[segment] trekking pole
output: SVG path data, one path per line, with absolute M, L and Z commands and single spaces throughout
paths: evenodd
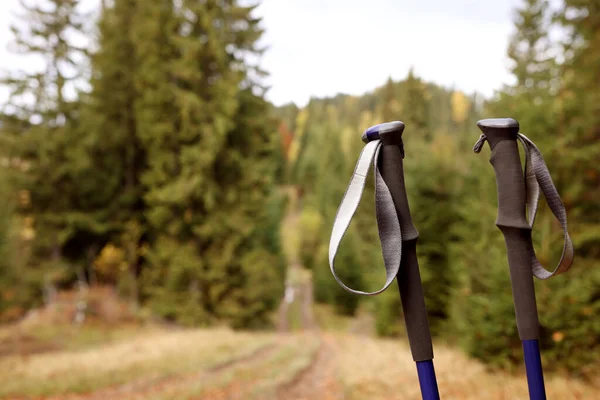
M 539 325 L 533 278 L 545 279 L 567 271 L 573 262 L 573 246 L 568 234 L 566 210 L 554 185 L 547 167 L 539 150 L 531 140 L 519 132 L 519 125 L 516 120 L 509 118 L 479 120 L 477 125 L 483 132 L 473 149 L 478 154 L 485 141 L 488 141 L 492 152 L 489 160 L 495 171 L 497 185 L 498 211 L 496 225 L 504 235 L 508 259 L 517 326 L 523 348 L 530 399 L 535 400 L 542 400 L 546 398 L 539 346 Z M 551 210 L 563 228 L 564 238 L 563 252 L 560 262 L 553 272 L 547 271 L 538 261 L 533 248 L 531 233 L 537 211 L 540 189 L 544 195 Z M 523 172 L 517 143 L 517 139 L 523 144 L 525 151 L 525 171 Z
M 405 126 L 400 120 L 374 126 L 363 132 L 362 139 L 366 144 L 360 156 L 350 183 L 339 208 L 334 222 L 329 251 L 329 260 L 332 273 L 339 284 L 347 291 L 363 295 L 376 295 L 387 289 L 394 280 L 398 282 L 405 322 L 412 355 L 416 363 L 422 398 L 426 400 L 439 400 L 439 395 L 433 362 L 433 350 L 416 253 L 416 245 L 418 233 L 412 222 L 405 188 L 403 168 L 404 153 L 402 135 Z M 368 293 L 349 288 L 336 276 L 334 265 L 335 255 L 360 201 L 371 162 L 374 164 L 376 208 L 377 221 L 387 278 L 385 285 L 379 291 Z

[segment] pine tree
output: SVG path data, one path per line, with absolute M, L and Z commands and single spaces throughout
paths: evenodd
M 70 250 L 66 248 L 78 229 L 86 230 L 86 215 L 74 211 L 86 201 L 80 196 L 78 184 L 78 164 L 82 161 L 75 144 L 79 141 L 78 128 L 79 101 L 68 94 L 77 91 L 76 82 L 83 72 L 80 65 L 85 65 L 86 51 L 69 41 L 69 36 L 83 33 L 85 16 L 78 12 L 78 0 L 49 0 L 43 3 L 31 6 L 22 3 L 24 25 L 12 28 L 15 48 L 19 53 L 44 59 L 44 67 L 41 71 L 12 73 L 1 81 L 9 88 L 10 98 L 3 115 L 3 138 L 7 146 L 4 150 L 26 167 L 13 170 L 12 188 L 16 191 L 23 191 L 32 200 L 18 210 L 29 221 L 35 234 L 32 238 L 29 266 L 39 273 L 38 286 L 53 280 L 51 271 L 63 271 L 63 253 L 71 251 L 73 257 L 82 257 L 80 247 L 72 241 Z M 66 276 L 74 275 L 71 269 Z
M 99 245 L 114 245 L 126 250 L 127 273 L 120 277 L 119 282 L 135 304 L 138 300 L 137 280 L 141 267 L 140 249 L 147 230 L 144 214 L 144 189 L 141 183 L 141 175 L 146 167 L 145 150 L 142 145 L 136 119 L 135 106 L 139 94 L 135 86 L 137 61 L 134 55 L 134 45 L 131 32 L 133 19 L 138 7 L 139 0 L 116 0 L 112 7 L 104 6 L 99 24 L 99 50 L 92 56 L 92 90 L 87 100 L 82 119 L 86 133 L 85 153 L 89 162 L 85 172 L 88 177 L 86 184 L 95 200 L 94 207 L 104 212 L 97 216 L 111 223 L 105 242 Z
M 396 86 L 390 76 L 383 88 L 382 99 L 382 109 L 381 114 L 382 118 L 382 122 L 386 122 L 398 120 L 403 117 L 399 114 L 400 110 L 400 106 L 397 97 L 397 93 Z
M 436 335 L 443 332 L 444 325 L 449 316 L 450 297 L 455 273 L 451 257 L 451 249 L 456 239 L 453 228 L 462 221 L 457 217 L 456 202 L 456 189 L 460 180 L 459 170 L 456 166 L 457 140 L 452 135 L 435 135 L 431 142 L 419 145 L 415 142 L 412 147 L 406 147 L 407 154 L 412 155 L 405 161 L 405 173 L 408 177 L 407 182 L 407 191 L 414 223 L 419 232 L 417 251 L 420 265 L 422 281 L 432 334 Z
M 431 128 L 429 122 L 429 102 L 427 97 L 426 86 L 419 77 L 416 76 L 412 67 L 402 85 L 402 89 L 401 102 L 402 106 L 401 117 L 402 121 L 406 123 L 407 129 L 411 134 L 410 136 L 418 137 L 426 141 L 430 140 L 432 136 Z M 408 138 L 409 142 L 413 138 Z
M 597 245 L 600 239 L 600 207 L 596 200 L 600 195 L 600 170 L 597 161 L 600 150 L 600 94 L 598 88 L 600 77 L 600 6 L 597 1 L 583 0 L 566 0 L 561 15 L 562 24 L 570 34 L 565 50 L 567 57 L 562 69 L 563 84 L 558 98 L 561 106 L 559 124 L 560 145 L 565 146 L 557 150 L 565 165 L 559 180 L 560 184 L 568 185 L 565 195 L 568 208 L 574 208 L 569 215 L 575 217 L 582 227 L 581 238 L 577 245 L 576 253 L 586 258 L 596 258 L 600 257 Z M 573 182 L 574 173 L 579 178 Z
M 78 10 L 79 0 L 45 0 L 42 4 L 30 5 L 21 0 L 20 5 L 23 13 L 20 18 L 24 24 L 11 26 L 14 39 L 11 48 L 18 54 L 37 56 L 45 62 L 43 70 L 34 72 L 20 71 L 2 79 L 2 83 L 10 89 L 9 113 L 18 115 L 24 119 L 32 119 L 36 122 L 42 122 L 53 126 L 62 125 L 70 118 L 75 104 L 69 101 L 67 90 L 74 88 L 74 82 L 82 76 L 81 63 L 85 60 L 86 50 L 72 43 L 68 36 L 83 34 L 85 17 Z M 33 102 L 26 99 L 28 97 L 33 98 Z
M 558 89 L 558 66 L 556 61 L 557 49 L 548 35 L 552 23 L 548 0 L 524 0 L 523 6 L 515 12 L 515 32 L 511 38 L 507 53 L 509 58 L 512 62 L 511 72 L 516 80 L 515 84 L 504 87 L 503 91 L 499 93 L 495 102 L 489 105 L 490 111 L 504 115 L 509 115 L 518 120 L 523 128 L 531 134 L 539 132 L 545 137 L 556 125 L 556 109 L 557 103 L 555 99 Z
M 268 311 L 274 307 L 282 291 L 282 266 L 279 250 L 266 243 L 272 236 L 259 227 L 270 218 L 265 207 L 273 194 L 275 165 L 272 157 L 279 149 L 276 126 L 266 119 L 268 108 L 262 96 L 255 93 L 260 88 L 254 77 L 262 72 L 246 63 L 243 54 L 257 54 L 256 42 L 262 33 L 251 7 L 242 7 L 234 3 L 184 1 L 176 8 L 169 1 L 146 3 L 138 9 L 133 24 L 133 34 L 138 73 L 134 82 L 140 95 L 135 107 L 141 141 L 146 149 L 148 168 L 141 177 L 146 189 L 147 217 L 155 242 L 148 255 L 148 295 L 156 310 L 164 316 L 185 323 L 208 323 L 217 318 L 225 318 L 235 326 L 259 326 L 266 323 Z
M 13 218 L 13 200 L 6 198 L 0 205 L 0 299 L 0 323 L 13 320 L 22 316 L 24 312 L 23 306 L 29 301 L 31 301 L 33 296 L 28 298 L 23 295 L 24 286 L 16 264 L 16 258 L 14 253 L 17 248 Z M 6 180 L 6 172 L 7 166 L 0 167 L 0 189 L 3 193 L 7 193 L 8 186 Z M 2 156 L 3 161 L 9 158 L 6 156 Z

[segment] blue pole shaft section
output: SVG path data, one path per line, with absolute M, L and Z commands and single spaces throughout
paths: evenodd
M 538 340 L 523 340 L 522 343 L 524 355 L 530 400 L 546 400 L 546 397 L 541 359 Z
M 438 400 L 440 399 L 435 372 L 434 366 L 432 360 L 427 360 L 423 361 L 418 361 L 416 362 L 419 381 L 423 400 Z

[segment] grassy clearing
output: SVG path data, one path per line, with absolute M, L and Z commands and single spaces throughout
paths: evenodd
M 172 332 L 152 331 L 131 340 L 96 347 L 88 350 L 57 352 L 36 355 L 28 357 L 11 356 L 0 359 L 0 396 L 17 395 L 37 396 L 42 395 L 89 392 L 104 387 L 142 379 L 151 381 L 159 378 L 176 374 L 193 372 L 208 368 L 231 359 L 245 356 L 274 341 L 276 336 L 268 334 L 235 333 L 226 329 L 214 329 L 212 330 L 189 330 Z
M 137 335 L 146 334 L 150 331 L 155 331 L 159 328 L 151 326 L 145 326 L 133 323 L 116 326 L 108 326 L 100 324 L 89 324 L 78 326 L 71 324 L 61 324 L 38 326 L 15 326 L 5 327 L 0 330 L 0 342 L 4 351 L 0 351 L 0 355 L 25 355 L 52 350 L 76 350 L 109 343 L 113 343 L 123 340 L 130 340 Z
M 351 400 L 366 399 L 420 399 L 419 385 L 414 364 L 407 345 L 397 341 L 372 339 L 338 335 L 335 340 L 338 347 L 337 356 L 338 376 L 345 388 L 346 398 Z M 438 345 L 435 349 L 435 364 L 440 393 L 444 399 L 499 399 L 528 399 L 528 390 L 524 373 L 514 375 L 489 371 L 481 364 L 466 357 L 459 351 Z M 566 400 L 598 399 L 598 389 L 579 381 L 559 376 L 546 376 L 547 398 Z

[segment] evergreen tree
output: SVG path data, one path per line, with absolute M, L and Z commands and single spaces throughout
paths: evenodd
M 11 321 L 22 317 L 28 307 L 35 303 L 36 298 L 35 287 L 29 281 L 28 270 L 23 270 L 21 261 L 26 254 L 18 254 L 19 248 L 19 234 L 13 213 L 16 200 L 7 196 L 0 204 L 0 323 Z M 4 164 L 0 168 L 0 191 L 4 194 L 10 193 L 6 178 L 9 167 Z M 20 235 L 25 239 L 32 233 L 24 223 Z M 8 156 L 2 154 L 2 160 L 8 160 Z M 26 250 L 21 247 L 21 251 Z
M 146 166 L 145 149 L 142 145 L 137 125 L 135 106 L 139 93 L 135 85 L 137 61 L 134 55 L 134 44 L 132 36 L 132 22 L 140 2 L 136 0 L 117 0 L 112 7 L 104 6 L 99 25 L 99 50 L 92 56 L 92 88 L 82 118 L 86 133 L 85 151 L 88 161 L 87 168 L 80 169 L 87 177 L 85 184 L 95 201 L 94 207 L 103 211 L 97 217 L 111 224 L 105 239 L 110 246 L 115 245 L 126 250 L 127 273 L 119 277 L 119 284 L 128 293 L 135 304 L 138 300 L 137 278 L 140 272 L 142 261 L 140 251 L 147 229 L 144 217 L 144 188 L 141 183 L 141 176 Z
M 406 147 L 407 154 L 411 154 L 405 164 L 405 173 L 408 177 L 407 182 L 407 189 L 414 223 L 419 232 L 417 251 L 420 265 L 422 281 L 432 334 L 436 335 L 443 332 L 444 324 L 448 318 L 451 291 L 454 283 L 453 277 L 455 273 L 451 257 L 451 248 L 456 239 L 453 228 L 462 221 L 456 216 L 456 188 L 460 179 L 459 170 L 456 166 L 457 140 L 449 135 L 436 135 L 430 143 Z
M 488 105 L 490 111 L 504 115 L 510 115 L 519 121 L 522 127 L 527 127 L 528 132 L 550 132 L 556 125 L 556 109 L 557 103 L 555 99 L 558 89 L 558 66 L 556 61 L 557 49 L 550 40 L 548 33 L 552 24 L 548 0 L 524 0 L 522 7 L 515 12 L 515 32 L 511 38 L 507 53 L 509 58 L 512 62 L 511 71 L 516 81 L 514 85 L 506 86 L 498 95 L 496 101 Z
M 234 326 L 258 326 L 266 323 L 267 312 L 273 308 L 282 291 L 282 262 L 278 251 L 265 242 L 273 235 L 266 234 L 260 224 L 269 218 L 265 206 L 273 194 L 275 165 L 272 157 L 279 149 L 276 128 L 265 116 L 268 110 L 265 100 L 254 92 L 261 89 L 253 79 L 258 71 L 245 61 L 244 54 L 257 54 L 256 42 L 262 33 L 251 8 L 232 3 L 184 1 L 176 8 L 169 1 L 149 2 L 138 9 L 133 24 L 137 68 L 136 87 L 141 93 L 135 107 L 141 141 L 147 150 L 148 168 L 141 177 L 146 188 L 147 216 L 155 242 L 148 255 L 148 294 L 156 310 L 166 317 L 188 323 L 208 323 L 216 318 L 227 318 Z
M 29 266 L 38 273 L 38 287 L 53 280 L 53 271 L 73 276 L 73 270 L 64 270 L 63 255 L 66 246 L 74 237 L 79 229 L 89 231 L 86 216 L 78 211 L 85 199 L 80 196 L 78 182 L 78 164 L 82 161 L 76 145 L 79 141 L 78 128 L 79 101 L 68 94 L 76 91 L 76 81 L 81 75 L 81 65 L 85 64 L 86 51 L 69 41 L 69 36 L 83 33 L 85 16 L 78 12 L 78 0 L 49 0 L 33 6 L 22 3 L 24 25 L 12 28 L 15 48 L 21 54 L 37 57 L 45 61 L 42 71 L 14 73 L 2 79 L 2 83 L 9 88 L 10 96 L 2 117 L 3 140 L 6 146 L 4 150 L 26 167 L 13 170 L 11 189 L 24 192 L 32 200 L 19 208 L 20 213 L 30 221 L 35 234 L 31 244 Z M 80 257 L 86 252 L 76 245 L 71 247 L 73 257 Z
M 397 97 L 397 93 L 396 86 L 390 76 L 383 88 L 382 99 L 382 109 L 381 114 L 382 118 L 382 122 L 386 122 L 399 120 L 403 117 L 399 115 L 400 110 L 400 106 Z
M 406 125 L 411 134 L 409 138 L 407 134 L 408 141 L 413 140 L 412 136 L 427 141 L 432 138 L 432 134 L 429 122 L 429 103 L 425 85 L 420 78 L 415 75 L 413 68 L 411 68 L 402 86 L 402 92 L 401 101 L 402 105 L 401 114 L 401 119 Z
M 564 8 L 561 13 L 561 22 L 570 34 L 565 50 L 567 57 L 562 69 L 563 83 L 559 96 L 559 101 L 561 106 L 559 124 L 560 145 L 565 147 L 556 150 L 564 164 L 559 180 L 561 186 L 569 186 L 564 189 L 570 217 L 573 216 L 581 227 L 580 239 L 576 244 L 576 253 L 583 258 L 599 258 L 600 254 L 597 246 L 600 240 L 600 206 L 596 200 L 600 195 L 600 168 L 597 161 L 600 150 L 600 94 L 598 90 L 598 83 L 600 79 L 600 6 L 597 1 L 585 0 L 565 0 Z M 577 182 L 572 181 L 574 174 L 578 177 Z

